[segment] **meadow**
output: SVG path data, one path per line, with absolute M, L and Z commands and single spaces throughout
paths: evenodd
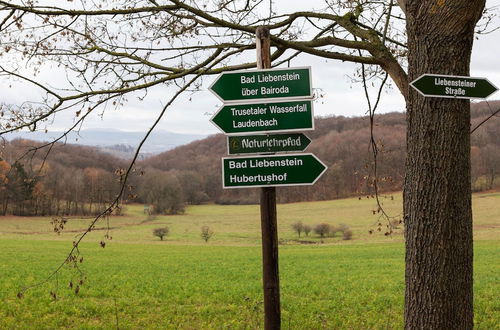
M 109 218 L 111 240 L 105 238 L 107 223 L 101 223 L 86 239 L 80 249 L 83 262 L 79 264 L 82 274 L 70 267 L 64 267 L 58 275 L 43 282 L 65 258 L 75 238 L 91 220 L 71 218 L 60 235 L 54 233 L 50 218 L 0 217 L 0 329 L 45 329 L 64 328 L 87 329 L 257 329 L 263 326 L 259 206 L 255 205 L 233 206 L 210 205 L 190 206 L 183 215 L 150 217 L 144 214 L 142 205 L 127 205 L 123 216 Z M 389 236 L 377 231 L 380 213 L 372 214 L 376 203 L 369 198 L 278 205 L 280 248 L 280 275 L 283 329 L 400 329 L 403 323 L 404 269 L 404 247 L 401 230 Z M 500 262 L 500 193 L 473 195 L 475 252 L 474 266 L 475 324 L 477 329 L 500 329 Z M 335 225 L 348 224 L 353 232 L 353 240 L 345 241 L 339 236 L 322 240 L 313 233 L 299 239 L 290 225 L 299 220 L 310 225 L 325 222 Z M 401 214 L 401 195 L 381 199 L 387 211 L 393 215 Z M 164 241 L 152 235 L 153 229 L 167 225 L 171 231 Z M 200 228 L 207 224 L 215 233 L 207 244 L 200 238 Z M 20 300 L 17 295 L 24 287 L 30 287 Z M 101 240 L 106 243 L 105 249 L 100 246 Z

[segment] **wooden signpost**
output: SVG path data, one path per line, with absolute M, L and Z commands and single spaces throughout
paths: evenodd
M 276 186 L 310 185 L 315 183 L 327 168 L 314 154 L 286 154 L 274 155 L 269 153 L 297 152 L 304 151 L 311 141 L 302 133 L 282 134 L 261 134 L 265 133 L 290 132 L 314 129 L 311 80 L 311 73 L 309 67 L 271 69 L 269 28 L 261 27 L 256 29 L 257 70 L 236 71 L 221 74 L 209 88 L 225 105 L 212 117 L 211 122 L 228 135 L 228 154 L 233 155 L 261 153 L 265 155 L 232 157 L 222 158 L 223 188 L 244 188 L 261 187 L 260 204 L 262 240 L 264 306 L 264 326 L 266 330 L 281 328 L 279 280 L 276 199 Z M 243 135 L 259 133 L 262 135 Z

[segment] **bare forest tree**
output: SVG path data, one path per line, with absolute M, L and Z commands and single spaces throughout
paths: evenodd
M 472 297 L 472 226 L 470 176 L 470 126 L 469 102 L 465 100 L 425 98 L 409 88 L 409 82 L 425 72 L 467 76 L 476 25 L 484 11 L 485 0 L 432 1 L 428 0 L 367 1 L 357 0 L 325 0 L 321 10 L 276 15 L 273 11 L 273 1 L 225 0 L 216 1 L 140 0 L 110 0 L 105 2 L 82 0 L 52 3 L 48 6 L 42 1 L 0 1 L 0 53 L 2 57 L 0 76 L 36 86 L 45 97 L 16 104 L 2 104 L 1 133 L 24 128 L 35 130 L 43 126 L 43 122 L 62 112 L 75 113 L 74 125 L 67 130 L 77 129 L 89 114 L 107 107 L 119 107 L 132 97 L 145 95 L 149 89 L 162 85 L 178 89 L 158 112 L 154 128 L 167 109 L 182 92 L 200 89 L 202 77 L 230 70 L 253 68 L 256 64 L 252 61 L 240 63 L 255 51 L 254 35 L 257 27 L 265 25 L 271 30 L 272 66 L 288 64 L 302 53 L 324 58 L 361 64 L 362 80 L 384 83 L 387 75 L 407 101 L 407 153 L 404 193 L 404 213 L 406 248 L 405 324 L 407 328 L 444 329 L 471 329 L 473 324 Z M 37 72 L 48 62 L 65 69 L 68 80 L 56 87 L 37 79 Z M 117 197 L 95 222 L 118 206 L 128 175 L 133 169 L 132 164 L 121 172 L 122 189 Z M 377 106 L 369 104 L 370 113 Z M 374 155 L 378 148 L 373 144 Z M 76 243 L 76 247 L 85 234 Z
M 151 169 L 147 169 L 143 178 L 139 183 L 138 191 L 143 202 L 153 206 L 152 214 L 178 214 L 184 212 L 184 208 L 182 191 L 177 178 L 173 175 L 169 173 Z
M 296 232 L 299 238 L 300 238 L 301 233 L 304 231 L 304 223 L 303 225 L 302 221 L 297 221 L 291 225 L 292 229 Z

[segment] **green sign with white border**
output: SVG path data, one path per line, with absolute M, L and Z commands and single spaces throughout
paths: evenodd
M 310 67 L 298 67 L 294 68 L 282 68 L 251 70 L 246 70 L 227 72 L 222 73 L 209 88 L 220 100 L 226 103 L 233 103 L 241 101 L 279 99 L 297 99 L 312 98 L 311 77 Z
M 310 143 L 311 141 L 308 137 L 301 133 L 292 133 L 290 134 L 278 134 L 256 135 L 234 136 L 228 136 L 227 140 L 228 144 L 228 154 L 230 155 L 264 153 L 291 152 L 297 152 L 304 151 Z
M 314 129 L 313 105 L 311 100 L 303 100 L 301 101 L 273 102 L 242 104 L 229 104 L 222 107 L 210 120 L 215 125 L 223 132 L 229 135 L 237 135 L 257 133 L 286 132 L 310 130 Z
M 498 90 L 499 89 L 487 79 L 474 77 L 445 75 L 427 74 L 423 74 L 409 84 L 424 96 L 429 97 L 454 98 L 467 99 L 475 98 L 484 99 Z
M 258 187 L 281 186 L 313 185 L 328 168 L 314 154 L 304 154 L 271 155 L 263 156 L 241 157 L 222 158 L 222 166 L 223 188 L 247 188 Z

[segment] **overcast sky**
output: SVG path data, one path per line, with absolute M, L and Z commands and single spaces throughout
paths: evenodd
M 366 114 L 367 107 L 361 85 L 352 83 L 348 76 L 353 74 L 355 68 L 354 64 L 322 59 L 308 55 L 304 55 L 292 61 L 291 66 L 311 66 L 313 88 L 320 88 L 324 97 L 314 103 L 315 116 L 344 115 L 342 116 L 361 116 Z M 208 87 L 216 77 L 205 78 L 203 91 L 190 95 L 184 95 L 173 104 L 161 122 L 158 128 L 174 132 L 183 133 L 210 134 L 220 132 L 209 121 L 211 114 L 217 110 L 222 104 L 213 94 L 208 91 Z M 146 101 L 140 101 L 131 98 L 121 110 L 108 109 L 102 117 L 94 116 L 86 121 L 83 128 L 113 128 L 130 131 L 144 131 L 150 127 L 159 111 L 172 94 L 173 91 L 163 87 L 154 89 L 149 92 Z M 500 86 L 500 30 L 490 34 L 481 36 L 475 42 L 472 55 L 471 76 L 488 78 L 495 86 Z M 403 99 L 398 90 L 394 87 L 383 94 L 379 112 L 404 111 L 404 104 Z M 5 89 L 0 89 L 0 101 L 7 102 L 17 102 L 22 101 L 26 90 L 20 89 L 13 93 Z M 49 128 L 53 130 L 58 130 L 66 128 L 74 121 L 72 112 L 65 115 L 58 115 Z M 310 1 L 296 0 L 287 0 L 286 11 L 311 9 Z M 500 91 L 488 99 L 491 100 L 500 99 Z M 500 4 L 500 0 L 490 0 L 488 5 Z M 500 26 L 500 18 L 496 18 L 493 26 Z

